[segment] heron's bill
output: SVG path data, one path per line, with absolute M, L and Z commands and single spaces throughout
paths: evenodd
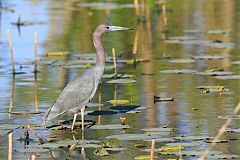
M 126 30 L 130 30 L 130 28 L 117 26 L 109 26 L 109 30 L 112 31 Z

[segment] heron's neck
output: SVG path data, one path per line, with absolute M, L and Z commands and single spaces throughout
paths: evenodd
M 105 58 L 104 47 L 101 40 L 102 36 L 102 35 L 95 33 L 93 35 L 93 42 L 96 52 L 97 57 L 96 64 L 97 65 L 105 65 Z

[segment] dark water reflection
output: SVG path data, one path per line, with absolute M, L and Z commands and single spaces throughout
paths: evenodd
M 133 2 L 128 0 L 104 1 L 97 1 L 93 3 L 89 0 L 46 1 L 32 0 L 2 0 L 3 7 L 15 9 L 14 13 L 7 11 L 0 12 L 1 16 L 0 61 L 0 124 L 37 124 L 41 119 L 42 114 L 23 116 L 9 115 L 8 112 L 11 107 L 13 112 L 30 111 L 36 111 L 45 112 L 53 103 L 58 96 L 60 92 L 69 81 L 82 72 L 82 69 L 67 69 L 60 66 L 56 66 L 39 64 L 37 78 L 33 73 L 33 42 L 34 32 L 37 31 L 39 36 L 38 59 L 43 59 L 42 54 L 49 51 L 70 51 L 74 56 L 83 53 L 94 53 L 91 36 L 94 29 L 98 24 L 106 22 L 131 28 L 135 31 L 125 32 L 119 32 L 108 34 L 103 39 L 107 55 L 111 56 L 111 48 L 115 48 L 117 55 L 121 55 L 126 60 L 134 57 L 151 59 L 150 62 L 133 65 L 124 65 L 118 69 L 122 73 L 135 74 L 137 82 L 136 84 L 122 85 L 107 84 L 104 80 L 92 102 L 99 103 L 99 93 L 102 104 L 113 98 L 122 99 L 132 99 L 134 104 L 149 107 L 140 114 L 123 114 L 95 116 L 86 116 L 86 119 L 90 119 L 102 124 L 119 123 L 119 117 L 124 116 L 131 127 L 126 133 L 142 133 L 139 129 L 157 127 L 167 124 L 177 130 L 172 135 L 203 135 L 214 136 L 224 121 L 216 117 L 220 115 L 230 114 L 239 101 L 240 84 L 239 80 L 219 80 L 213 77 L 201 76 L 186 74 L 163 74 L 158 71 L 169 69 L 192 69 L 200 71 L 213 68 L 222 68 L 239 76 L 239 65 L 234 65 L 230 62 L 239 60 L 239 17 L 239 1 L 208 0 L 186 0 L 178 1 L 170 0 L 166 1 L 166 13 L 161 12 L 158 6 L 152 1 L 146 0 L 144 12 L 146 13 L 145 23 L 138 23 Z M 164 40 L 172 36 L 183 36 L 186 29 L 197 29 L 205 31 L 218 29 L 232 31 L 228 34 L 212 35 L 204 33 L 193 35 L 204 40 L 216 40 L 235 43 L 235 47 L 231 49 L 215 49 L 210 47 L 165 43 Z M 51 153 L 61 157 L 66 157 L 63 150 L 53 150 L 49 152 L 38 153 L 23 153 L 16 151 L 25 146 L 19 139 L 24 132 L 19 128 L 12 136 L 13 151 L 8 155 L 9 151 L 8 147 L 10 135 L 2 135 L 0 145 L 0 159 L 8 159 L 22 159 L 33 158 L 33 155 L 42 159 L 50 159 Z M 103 159 L 131 159 L 136 156 L 144 153 L 134 147 L 135 142 L 128 141 L 121 144 L 128 149 L 116 154 L 111 154 Z M 167 57 L 178 58 L 187 58 L 200 55 L 219 55 L 229 57 L 222 60 L 198 60 L 194 63 L 188 64 L 181 64 L 169 63 Z M 11 65 L 6 30 L 11 30 L 17 72 L 22 71 L 27 73 L 16 75 L 14 79 L 11 74 Z M 216 93 L 203 94 L 195 87 L 200 85 L 222 85 L 230 89 L 230 92 L 220 95 Z M 85 134 L 85 139 L 103 140 L 107 135 L 118 134 L 122 132 L 118 130 L 109 131 L 95 130 L 88 129 Z M 215 149 L 226 153 L 239 155 L 240 151 L 239 140 L 223 144 L 219 144 Z M 44 137 L 56 134 L 59 139 L 73 139 L 73 134 L 69 131 L 39 131 L 40 136 Z M 47 23 L 21 27 L 21 34 L 17 27 L 10 24 L 17 20 L 20 15 L 23 21 L 42 21 Z M 175 102 L 165 102 L 153 103 L 153 96 L 157 93 L 165 97 L 175 97 Z M 78 149 L 73 155 L 72 159 L 85 159 L 82 150 Z M 93 149 L 84 149 L 86 156 L 90 159 L 97 159 L 93 154 Z M 239 134 L 227 133 L 223 138 L 230 139 L 238 138 Z M 239 120 L 234 120 L 231 124 L 231 128 L 239 127 Z M 77 128 L 77 132 L 76 139 L 81 139 L 81 132 Z M 98 110 L 97 106 L 86 110 Z M 101 109 L 109 109 L 109 106 L 105 105 Z M 194 112 L 192 108 L 200 109 Z M 164 144 L 157 144 L 158 148 Z M 206 143 L 200 147 L 205 148 Z M 145 142 L 150 148 L 150 143 Z M 24 66 L 21 70 L 20 65 Z M 33 140 L 37 141 L 32 135 Z

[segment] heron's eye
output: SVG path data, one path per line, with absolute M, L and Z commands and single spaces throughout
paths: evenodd
M 111 27 L 107 26 L 106 25 L 106 29 L 109 29 Z

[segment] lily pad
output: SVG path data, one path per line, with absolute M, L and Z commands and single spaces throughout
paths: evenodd
M 218 116 L 218 118 L 223 119 L 240 119 L 240 115 L 221 115 L 223 116 Z
M 233 61 L 232 64 L 240 64 L 240 61 Z
M 67 56 L 71 53 L 69 52 L 63 51 L 60 51 L 56 52 L 50 52 L 44 53 L 44 56 L 49 57 L 63 56 Z
M 201 156 L 203 152 L 204 151 L 199 151 L 195 150 L 197 151 L 188 151 L 174 152 L 169 152 L 170 155 L 175 155 L 179 156 L 181 154 L 183 156 Z M 222 154 L 222 152 L 218 151 L 210 151 L 208 155 L 210 156 Z M 166 151 L 165 153 L 167 153 Z M 160 153 L 161 155 L 161 152 Z
M 120 135 L 115 135 L 104 137 L 108 139 L 113 138 L 115 138 L 121 140 L 149 140 L 161 137 L 162 136 L 157 135 L 153 135 L 139 134 L 118 134 Z
M 228 128 L 227 127 L 226 132 L 240 132 L 240 128 Z
M 131 103 L 131 100 L 110 100 L 106 102 L 113 104 L 111 105 L 122 105 Z
M 161 142 L 159 143 L 164 142 L 170 143 L 171 142 L 175 142 L 177 141 L 173 138 L 164 137 L 160 137 L 158 138 L 154 138 L 155 143 L 156 142 Z M 152 141 L 152 139 L 147 139 L 144 141 Z
M 121 129 L 127 129 L 131 127 L 128 125 L 114 124 L 108 124 L 106 125 L 95 125 L 90 128 L 93 129 L 102 130 L 106 130 Z
M 229 141 L 225 139 L 220 139 L 216 141 L 213 141 L 213 139 L 209 140 L 204 140 L 204 142 L 209 143 L 214 143 L 212 142 L 217 143 L 228 143 Z
M 197 71 L 196 70 L 186 69 L 175 69 L 173 70 L 163 70 L 159 72 L 162 73 L 167 73 L 182 74 L 190 74 L 197 73 Z
M 97 148 L 94 150 L 94 154 L 97 156 L 102 157 L 110 155 L 109 154 L 106 150 L 105 148 L 101 147 L 102 148 Z
M 173 60 L 169 60 L 168 62 L 175 63 L 193 63 L 196 61 L 193 59 L 171 59 Z
M 202 90 L 203 93 L 216 92 L 227 92 L 231 90 L 227 88 L 226 88 L 223 86 L 198 86 L 195 88 L 199 89 L 203 89 Z
M 156 102 L 169 101 L 174 101 L 174 98 L 172 97 L 156 97 L 158 98 L 154 98 L 154 104 Z
M 212 43 L 207 43 L 205 46 L 213 48 L 217 48 L 222 49 L 227 48 L 231 48 L 235 47 L 235 44 L 234 43 L 230 43 L 229 41 L 229 43 L 225 42 L 226 43 L 220 42 L 222 43 L 216 42 L 210 42 Z
M 228 58 L 226 56 L 212 55 L 204 55 L 200 56 L 193 56 L 194 59 L 200 60 L 204 59 L 205 60 L 218 60 Z
M 150 132 L 170 132 L 175 130 L 172 128 L 164 128 L 160 127 L 158 128 L 150 128 L 142 129 L 143 131 Z
M 110 80 L 105 83 L 116 83 L 123 84 L 136 83 L 137 81 L 136 80 L 126 79 L 113 79 L 115 80 Z
M 180 146 L 178 145 L 185 147 L 190 147 L 199 146 L 200 144 L 201 143 L 193 142 L 179 142 L 175 143 L 168 143 L 165 145 L 170 146 Z
M 106 139 L 108 140 L 103 142 L 103 146 L 106 148 L 106 147 L 109 148 L 120 148 L 121 147 L 121 143 L 119 139 L 112 138 L 108 139 Z
M 105 148 L 106 151 L 115 152 L 123 151 L 127 149 L 125 148 Z
M 179 145 L 175 146 L 171 145 L 172 146 L 164 146 L 160 147 L 159 151 L 160 149 L 160 152 L 172 152 L 179 151 L 184 149 L 184 147 Z
M 149 160 L 158 159 L 158 157 L 156 156 L 152 156 L 152 157 L 149 155 L 141 155 L 136 157 L 133 159 L 138 160 Z
M 229 31 L 225 30 L 210 30 L 206 32 L 208 33 L 206 34 L 226 34 L 231 33 Z
M 232 75 L 233 73 L 234 72 L 221 71 L 217 71 L 215 72 L 198 72 L 195 74 L 202 76 L 220 76 L 223 77 L 221 76 Z
M 176 40 L 183 41 L 194 40 L 198 38 L 191 36 L 177 36 L 175 37 L 170 37 L 167 39 L 172 40 Z
M 77 144 L 77 148 L 79 145 L 79 147 L 82 146 L 90 148 L 94 148 L 99 146 L 100 141 L 94 140 L 76 140 L 64 139 L 66 140 L 61 140 L 53 142 L 48 142 L 41 145 L 41 144 L 36 143 L 32 143 L 28 145 L 28 148 L 51 148 L 64 147 L 71 146 L 73 144 Z
M 188 140 L 198 141 L 201 140 L 208 140 L 212 139 L 212 137 L 206 136 L 181 136 L 177 137 L 173 137 L 174 139 L 179 140 L 185 141 Z
M 240 79 L 240 75 L 226 75 L 222 76 L 224 75 L 218 75 L 220 76 L 216 76 L 215 78 L 223 80 L 239 80 Z

